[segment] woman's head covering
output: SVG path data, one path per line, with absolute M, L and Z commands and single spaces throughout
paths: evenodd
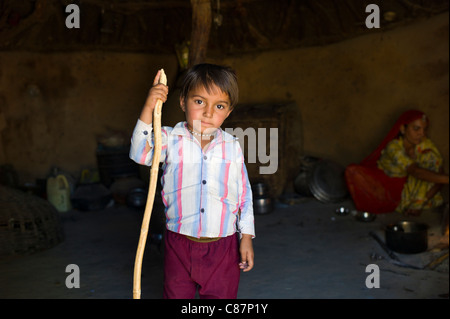
M 416 110 L 410 110 L 403 113 L 398 119 L 394 125 L 386 136 L 377 148 L 371 154 L 361 161 L 360 165 L 369 166 L 375 166 L 378 160 L 381 155 L 381 152 L 386 146 L 389 142 L 398 136 L 400 129 L 402 125 L 406 125 L 418 119 L 423 119 L 428 123 L 428 118 L 424 112 Z

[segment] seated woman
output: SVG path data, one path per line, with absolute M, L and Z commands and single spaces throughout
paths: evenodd
M 359 164 L 350 164 L 345 171 L 345 178 L 351 195 L 357 210 L 378 214 L 396 211 L 409 215 L 418 216 L 425 209 L 439 206 L 443 204 L 443 198 L 439 191 L 443 184 L 449 184 L 449 176 L 443 172 L 442 163 L 442 157 L 432 141 L 426 137 L 426 131 L 429 121 L 423 111 L 411 110 L 402 114 L 385 138 L 375 151 L 367 157 Z

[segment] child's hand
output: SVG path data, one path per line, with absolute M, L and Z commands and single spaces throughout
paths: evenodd
M 152 111 L 155 107 L 158 99 L 165 103 L 167 99 L 168 91 L 168 86 L 159 83 L 161 71 L 159 70 L 156 75 L 154 79 L 153 85 L 149 92 L 146 102 L 144 107 L 147 108 Z
M 160 77 L 161 73 L 161 70 L 159 70 L 156 75 L 154 79 L 153 85 L 149 92 L 147 99 L 143 108 L 140 115 L 140 120 L 147 124 L 152 123 L 153 115 L 153 111 L 156 106 L 158 100 L 161 100 L 163 103 L 166 102 L 168 93 L 168 87 L 163 84 L 159 84 Z M 148 151 L 149 146 L 147 143 L 146 150 Z
M 243 234 L 241 239 L 240 246 L 241 263 L 239 265 L 240 269 L 243 269 L 244 273 L 249 271 L 253 268 L 254 264 L 254 254 L 252 242 L 252 236 L 247 234 Z

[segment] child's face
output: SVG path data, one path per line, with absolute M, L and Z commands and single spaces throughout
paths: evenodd
M 206 134 L 213 131 L 221 126 L 224 121 L 232 111 L 228 95 L 220 90 L 217 86 L 213 85 L 211 89 L 211 94 L 200 84 L 197 88 L 191 90 L 185 100 L 180 99 L 180 105 L 185 114 L 186 119 L 189 129 Z

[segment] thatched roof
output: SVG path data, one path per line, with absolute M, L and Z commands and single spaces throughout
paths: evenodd
M 86 50 L 99 50 L 162 53 L 173 53 L 176 45 L 190 39 L 192 26 L 192 2 L 198 0 L 53 0 L 0 0 L 0 50 L 63 51 Z M 228 54 L 316 45 L 321 45 L 380 30 L 367 29 L 365 21 L 368 14 L 365 10 L 367 5 L 371 3 L 378 4 L 381 14 L 381 30 L 448 10 L 449 0 L 275 0 L 201 0 L 210 2 L 212 23 L 208 47 L 209 54 Z M 69 29 L 65 27 L 65 20 L 68 15 L 65 11 L 66 6 L 71 3 L 78 4 L 81 13 L 80 29 Z

